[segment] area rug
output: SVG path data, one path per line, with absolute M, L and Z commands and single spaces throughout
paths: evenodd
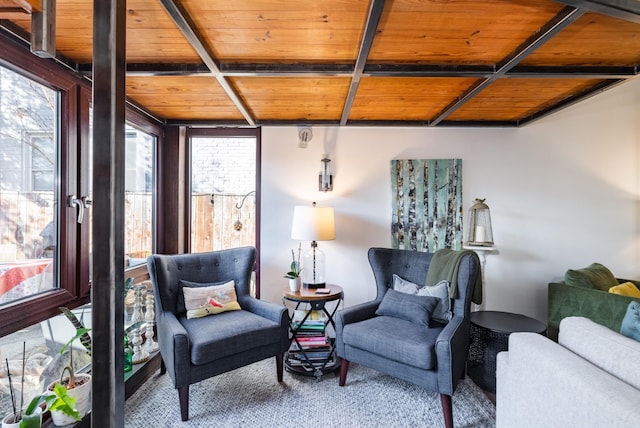
M 146 428 L 175 427 L 185 428 L 198 427 L 346 427 L 444 427 L 439 394 L 426 391 L 419 387 L 356 364 L 351 363 L 345 387 L 339 387 L 337 374 L 327 374 L 320 380 L 286 372 L 282 383 L 277 383 L 274 357 L 198 383 L 190 387 L 190 420 L 181 423 L 177 391 L 173 387 L 169 376 L 157 373 L 142 386 L 125 404 L 125 426 Z M 459 385 L 453 397 L 454 424 L 456 428 L 474 428 L 495 427 L 495 407 L 478 386 L 467 377 Z

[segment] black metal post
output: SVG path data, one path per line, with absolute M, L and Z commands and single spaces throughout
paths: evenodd
M 124 426 L 124 359 L 123 346 L 124 324 L 124 156 L 126 0 L 94 0 L 93 92 L 93 191 L 92 242 L 93 263 L 92 314 L 93 358 L 92 370 L 93 380 L 91 423 L 94 428 Z

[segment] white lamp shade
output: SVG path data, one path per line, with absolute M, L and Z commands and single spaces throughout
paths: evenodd
M 307 206 L 295 206 L 294 210 L 292 226 L 291 238 L 296 240 L 307 241 L 326 241 L 335 239 L 335 232 L 334 209 L 331 207 Z

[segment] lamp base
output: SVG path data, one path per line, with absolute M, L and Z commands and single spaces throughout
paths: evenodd
M 326 285 L 325 281 L 321 283 L 303 283 L 303 285 L 304 287 L 313 289 L 320 288 L 324 288 Z

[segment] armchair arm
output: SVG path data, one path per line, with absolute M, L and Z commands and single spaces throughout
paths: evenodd
M 375 312 L 379 306 L 379 302 L 375 301 L 367 302 L 339 310 L 336 314 L 336 328 L 341 330 L 345 325 L 365 320 L 375 316 Z
M 365 320 L 375 316 L 375 312 L 379 305 L 379 302 L 375 301 L 371 301 L 360 304 L 339 310 L 335 316 L 336 328 L 336 351 L 338 356 L 341 357 L 345 356 L 344 349 L 344 343 L 342 337 L 343 330 L 345 325 Z
M 288 319 L 283 319 L 284 316 L 289 314 L 283 305 L 279 305 L 274 303 L 261 300 L 248 296 L 243 296 L 239 301 L 241 308 L 248 311 L 278 323 L 282 323 L 284 321 L 288 324 Z
M 176 388 L 190 384 L 189 374 L 190 370 L 189 368 L 191 360 L 190 353 L 189 336 L 187 332 L 174 314 L 170 312 L 160 312 L 156 318 L 157 326 L 158 341 L 162 358 Z
M 263 301 L 250 296 L 244 296 L 238 299 L 241 307 L 241 308 L 248 311 L 279 324 L 281 327 L 281 338 L 282 352 L 286 351 L 290 345 L 289 334 L 289 326 L 290 320 L 288 311 L 285 306 L 276 304 L 271 302 Z
M 441 332 L 436 340 L 435 347 L 438 371 L 438 389 L 441 394 L 453 395 L 454 389 L 458 379 L 463 373 L 468 355 L 469 339 L 469 321 L 460 316 L 454 316 Z M 466 322 L 468 328 L 463 328 Z

